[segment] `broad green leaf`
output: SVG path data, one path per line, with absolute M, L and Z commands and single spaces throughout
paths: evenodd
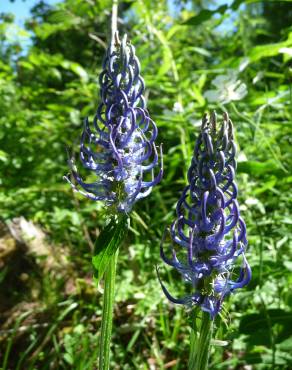
M 2 150 L 0 150 L 0 161 L 5 162 L 7 162 L 9 158 L 8 154 L 4 151 Z
M 230 6 L 232 10 L 237 10 L 240 6 L 242 4 L 248 4 L 259 3 L 263 3 L 263 0 L 235 0 Z M 282 3 L 287 2 L 291 2 L 291 0 L 281 0 Z M 276 0 L 273 0 L 270 2 L 274 1 Z M 268 2 L 267 0 L 266 2 Z
M 248 173 L 253 175 L 254 176 L 260 176 L 264 174 L 272 173 L 279 176 L 284 172 L 277 166 L 277 165 L 274 161 L 270 160 L 264 162 L 250 161 L 239 162 L 238 165 L 238 172 Z
M 76 63 L 72 63 L 71 66 L 71 70 L 76 74 L 85 82 L 89 81 L 88 80 L 88 75 L 84 68 L 79 65 Z
M 103 229 L 97 239 L 95 244 L 94 255 L 92 258 L 92 262 L 94 270 L 94 276 L 98 283 L 103 275 L 107 267 L 110 260 L 114 255 L 124 238 L 127 232 L 127 223 L 128 217 L 124 216 L 117 221 L 116 219 L 112 219 L 110 223 Z
M 196 15 L 188 19 L 188 20 L 182 23 L 185 25 L 199 25 L 204 22 L 212 18 L 213 15 L 217 13 L 224 14 L 224 13 L 228 8 L 228 6 L 226 5 L 221 5 L 221 6 L 214 10 L 204 9 L 201 11 Z
M 281 349 L 281 350 L 290 351 L 288 352 L 292 353 L 292 337 L 291 337 L 287 339 L 277 345 L 277 347 Z
M 240 324 L 240 329 L 241 333 L 246 334 L 254 335 L 254 332 L 260 327 L 267 328 L 267 320 L 270 320 L 272 325 L 277 324 L 286 326 L 285 330 L 289 327 L 291 327 L 292 321 L 292 313 L 281 309 L 270 309 L 265 312 L 254 313 L 245 315 L 242 318 Z
M 59 10 L 50 15 L 50 23 L 45 23 L 37 25 L 34 30 L 36 34 L 39 38 L 44 40 L 53 35 L 59 32 L 65 32 L 78 25 L 83 22 L 81 17 L 77 17 L 71 12 Z
M 275 56 L 281 53 L 281 50 L 283 50 L 283 48 L 286 48 L 292 45 L 292 33 L 290 33 L 288 39 L 285 41 L 277 43 L 263 45 L 257 46 L 251 49 L 248 56 L 251 62 L 255 62 L 261 59 L 262 58 Z
M 65 69 L 70 70 L 77 75 L 85 82 L 89 81 L 88 80 L 88 75 L 84 68 L 80 65 L 77 63 L 66 60 L 64 60 L 61 62 L 61 66 Z
M 18 64 L 22 67 L 29 70 L 33 70 L 34 68 L 34 66 L 30 63 L 24 60 L 20 60 Z

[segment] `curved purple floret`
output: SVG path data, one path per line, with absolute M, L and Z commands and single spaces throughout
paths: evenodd
M 69 159 L 69 164 L 74 182 L 65 177 L 73 189 L 93 200 L 104 200 L 108 206 L 113 206 L 118 212 L 129 212 L 136 201 L 147 196 L 155 185 L 160 182 L 163 174 L 162 165 L 162 150 L 160 146 L 160 161 L 155 142 L 157 135 L 157 129 L 156 125 L 149 116 L 143 95 L 145 86 L 143 79 L 140 75 L 140 64 L 135 54 L 135 49 L 127 40 L 125 35 L 121 42 L 116 34 L 114 43 L 108 48 L 103 65 L 103 69 L 99 77 L 101 102 L 98 107 L 92 126 L 86 118 L 81 138 L 80 151 L 80 160 L 83 167 L 94 174 L 95 181 L 91 183 L 85 182 L 79 175 L 73 158 Z M 158 173 L 153 172 L 158 166 Z
M 209 120 L 206 114 L 202 121 L 201 130 L 196 142 L 191 165 L 188 171 L 188 184 L 183 191 L 176 208 L 177 217 L 170 227 L 170 235 L 172 240 L 171 253 L 165 252 L 161 244 L 160 250 L 161 258 L 166 264 L 175 268 L 182 276 L 185 281 L 191 283 L 193 293 L 183 298 L 174 298 L 167 290 L 159 278 L 163 290 L 169 300 L 176 304 L 197 305 L 204 311 L 209 312 L 212 319 L 219 313 L 225 296 L 237 289 L 244 287 L 251 280 L 251 270 L 244 254 L 247 246 L 246 231 L 245 223 L 241 217 L 237 200 L 237 186 L 234 179 L 236 167 L 235 155 L 236 147 L 234 140 L 232 123 L 226 112 L 223 117 L 223 122 L 218 130 L 216 115 L 214 111 Z M 241 258 L 241 266 L 238 273 L 236 267 Z

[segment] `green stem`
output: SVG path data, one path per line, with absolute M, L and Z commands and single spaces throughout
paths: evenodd
M 210 319 L 210 315 L 206 312 L 202 312 L 202 318 L 201 323 L 200 332 L 199 336 L 198 336 L 194 319 L 194 325 L 191 332 L 190 341 L 190 352 L 189 363 L 188 370 L 204 370 L 208 369 L 208 364 L 210 349 L 210 344 L 212 336 L 213 324 L 213 320 Z
M 118 249 L 115 254 L 111 258 L 104 274 L 104 295 L 102 316 L 101 329 L 101 333 L 99 351 L 99 370 L 108 370 L 110 362 L 110 347 L 112 330 L 113 312 L 115 290 L 116 263 L 117 264 Z
M 196 363 L 196 351 L 198 339 L 198 336 L 196 330 L 192 328 L 191 330 L 190 339 L 190 354 L 188 366 L 189 370 L 194 369 L 195 369 Z

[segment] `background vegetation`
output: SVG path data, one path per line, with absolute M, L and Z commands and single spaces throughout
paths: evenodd
M 129 0 L 120 2 L 119 33 L 128 33 L 140 59 L 146 84 L 149 110 L 159 129 L 159 139 L 164 146 L 165 179 L 147 199 L 138 203 L 131 217 L 131 230 L 119 256 L 113 342 L 112 369 L 185 369 L 188 355 L 188 315 L 182 308 L 171 305 L 162 294 L 155 272 L 155 265 L 160 264 L 159 245 L 164 228 L 173 220 L 175 203 L 186 181 L 186 174 L 202 114 L 213 109 L 220 113 L 227 108 L 236 128 L 238 148 L 238 180 L 241 210 L 247 224 L 249 244 L 248 258 L 253 269 L 253 278 L 248 287 L 230 298 L 217 322 L 216 340 L 213 347 L 210 369 L 292 369 L 291 307 L 292 299 L 291 224 L 292 104 L 291 72 L 292 49 L 292 3 L 288 1 L 263 2 L 246 0 L 221 1 Z M 0 170 L 0 205 L 2 222 L 0 229 L 0 365 L 1 369 L 94 369 L 99 336 L 102 289 L 92 281 L 91 254 L 94 240 L 108 217 L 101 204 L 96 204 L 73 193 L 61 177 L 68 172 L 65 148 L 79 141 L 83 117 L 93 116 L 98 102 L 98 79 L 107 38 L 111 4 L 109 0 L 64 0 L 50 7 L 45 0 L 34 6 L 23 30 L 14 23 L 12 14 L 1 14 L 0 35 Z M 161 269 L 163 277 L 172 294 L 181 295 L 184 288 L 171 272 Z M 24 47 L 23 38 L 29 38 L 30 42 Z

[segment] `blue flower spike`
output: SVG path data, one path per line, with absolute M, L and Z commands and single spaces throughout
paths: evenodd
M 192 293 L 182 298 L 175 298 L 169 293 L 158 275 L 161 286 L 166 296 L 171 302 L 188 306 L 198 306 L 204 311 L 209 313 L 212 320 L 220 311 L 224 298 L 236 289 L 244 287 L 251 280 L 251 270 L 245 256 L 247 246 L 246 231 L 246 226 L 240 214 L 237 198 L 237 186 L 235 180 L 236 163 L 235 159 L 236 147 L 234 140 L 233 125 L 227 113 L 223 113 L 223 122 L 219 127 L 215 111 L 209 117 L 205 115 L 202 121 L 200 132 L 195 145 L 192 161 L 188 173 L 188 184 L 183 191 L 176 208 L 177 217 L 170 227 L 170 235 L 172 243 L 168 254 L 163 247 L 165 236 L 161 244 L 160 252 L 162 260 L 168 265 L 173 267 L 181 274 L 184 281 L 190 284 Z
M 94 176 L 95 180 L 89 183 L 84 181 L 77 170 L 74 158 L 69 158 L 72 179 L 65 177 L 74 190 L 95 201 L 104 201 L 107 206 L 113 207 L 113 212 L 129 213 L 136 201 L 149 195 L 153 187 L 161 181 L 163 173 L 162 147 L 160 145 L 159 156 L 155 143 L 157 135 L 157 127 L 150 117 L 146 107 L 145 99 L 143 95 L 145 86 L 144 81 L 140 74 L 140 64 L 135 52 L 135 48 L 127 39 L 126 34 L 120 42 L 117 31 L 113 42 L 107 50 L 103 65 L 103 69 L 99 77 L 101 99 L 92 126 L 86 117 L 80 145 L 80 160 L 84 168 L 88 170 Z

